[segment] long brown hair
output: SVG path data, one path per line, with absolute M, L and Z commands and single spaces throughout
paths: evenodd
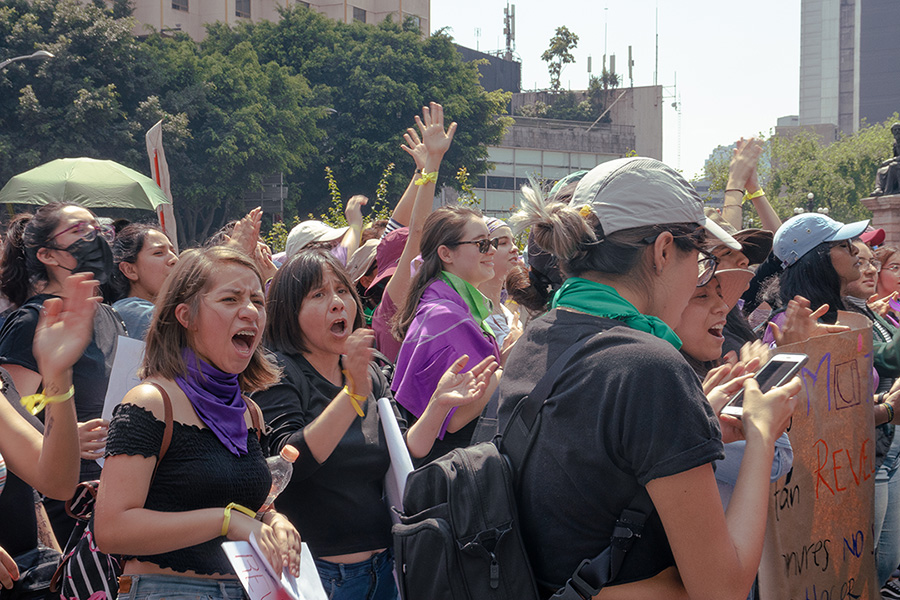
M 208 248 L 193 249 L 183 252 L 159 292 L 153 317 L 146 336 L 146 344 L 143 364 L 139 374 L 140 378 L 157 377 L 172 380 L 187 373 L 187 368 L 182 355 L 182 350 L 190 346 L 187 331 L 176 318 L 176 308 L 183 303 L 190 307 L 190 320 L 198 316 L 200 297 L 208 287 L 217 268 L 225 264 L 235 264 L 251 270 L 263 285 L 260 273 L 255 263 L 242 252 L 222 245 Z M 261 346 L 257 346 L 246 369 L 239 376 L 239 383 L 243 392 L 248 393 L 267 388 L 280 380 L 279 368 L 266 358 Z
M 480 211 L 460 206 L 445 206 L 434 211 L 425 221 L 420 250 L 423 263 L 411 281 L 409 293 L 397 312 L 393 320 L 391 333 L 395 339 L 402 342 L 414 317 L 423 292 L 443 270 L 443 264 L 438 254 L 438 248 L 443 245 L 448 246 L 461 241 L 466 224 L 475 219 L 483 219 Z

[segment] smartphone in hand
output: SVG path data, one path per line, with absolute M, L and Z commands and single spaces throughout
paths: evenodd
M 808 360 L 808 355 L 800 353 L 783 353 L 774 355 L 754 376 L 758 383 L 760 390 L 764 393 L 775 387 L 785 384 L 798 373 Z M 722 409 L 721 413 L 734 416 L 741 417 L 743 412 L 743 398 L 744 392 L 742 388 Z

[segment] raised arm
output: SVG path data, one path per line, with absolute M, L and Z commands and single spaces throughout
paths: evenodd
M 348 200 L 345 209 L 345 217 L 349 225 L 349 229 L 343 237 L 340 245 L 346 249 L 347 260 L 359 246 L 363 224 L 362 207 L 368 203 L 368 198 L 362 195 L 355 195 Z
M 409 290 L 411 280 L 409 266 L 413 258 L 418 254 L 425 221 L 432 210 L 437 174 L 444 155 L 449 148 L 456 130 L 457 124 L 452 122 L 445 131 L 443 109 L 440 104 L 432 102 L 429 107 L 423 107 L 423 115 L 421 119 L 417 116 L 415 120 L 427 152 L 424 163 L 422 177 L 416 182 L 418 189 L 409 224 L 409 235 L 399 261 L 399 267 L 386 285 L 385 291 L 396 306 L 401 306 Z
M 58 499 L 70 498 L 79 480 L 79 442 L 74 402 L 70 397 L 62 401 L 47 404 L 43 437 L 4 398 L 0 398 L 0 449 L 12 472 L 43 494 Z M 64 284 L 66 299 L 52 298 L 45 302 L 34 334 L 33 349 L 44 383 L 43 395 L 52 398 L 67 395 L 72 385 L 71 367 L 82 355 L 92 336 L 93 315 L 100 298 L 94 297 L 96 283 L 86 272 L 68 276 Z
M 414 128 L 409 128 L 404 135 L 405 144 L 401 144 L 401 148 L 413 157 L 416 167 L 414 174 L 390 217 L 402 226 L 409 226 L 415 201 L 419 187 L 414 183 L 419 179 L 424 168 L 427 151 Z
M 742 205 L 744 193 L 749 197 L 760 218 L 762 229 L 774 232 L 781 226 L 781 221 L 766 197 L 758 182 L 758 162 L 763 149 L 761 142 L 755 138 L 747 140 L 742 139 L 738 141 L 730 167 L 728 180 L 722 213 L 725 219 L 738 230 L 742 229 Z

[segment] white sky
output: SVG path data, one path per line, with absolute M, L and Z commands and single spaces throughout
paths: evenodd
M 682 105 L 679 165 L 679 119 L 670 96 L 663 105 L 663 161 L 681 169 L 689 179 L 699 172 L 714 147 L 729 144 L 742 136 L 769 134 L 778 117 L 798 113 L 800 12 L 800 0 L 757 0 L 748 3 L 723 0 L 517 0 L 516 4 L 516 50 L 522 62 L 522 90 L 549 86 L 547 64 L 539 59 L 558 26 L 565 25 L 581 38 L 574 54 L 576 62 L 565 67 L 562 76 L 563 86 L 585 90 L 587 83 L 587 57 L 591 54 L 593 74 L 600 75 L 605 39 L 608 54 L 616 54 L 616 70 L 627 79 L 627 46 L 632 45 L 635 86 L 652 85 L 654 73 L 655 10 L 659 11 L 659 60 L 658 83 L 665 86 L 665 95 L 672 96 L 676 89 Z M 458 44 L 487 51 L 505 47 L 503 16 L 506 0 L 431 0 L 432 31 L 447 26 Z M 476 38 L 475 28 L 481 28 L 480 38 Z

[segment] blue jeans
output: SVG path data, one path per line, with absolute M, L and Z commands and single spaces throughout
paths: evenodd
M 900 563 L 900 429 L 897 429 L 891 446 L 881 466 L 876 470 L 875 479 L 875 522 L 874 520 L 877 572 L 879 586 L 883 586 Z
M 367 560 L 351 564 L 338 564 L 316 559 L 315 563 L 321 580 L 329 600 L 397 600 L 398 594 L 393 573 L 393 550 L 389 548 Z
M 211 579 L 183 576 L 159 575 L 132 575 L 120 577 L 120 583 L 119 600 L 242 600 L 246 599 L 242 585 L 237 579 Z

